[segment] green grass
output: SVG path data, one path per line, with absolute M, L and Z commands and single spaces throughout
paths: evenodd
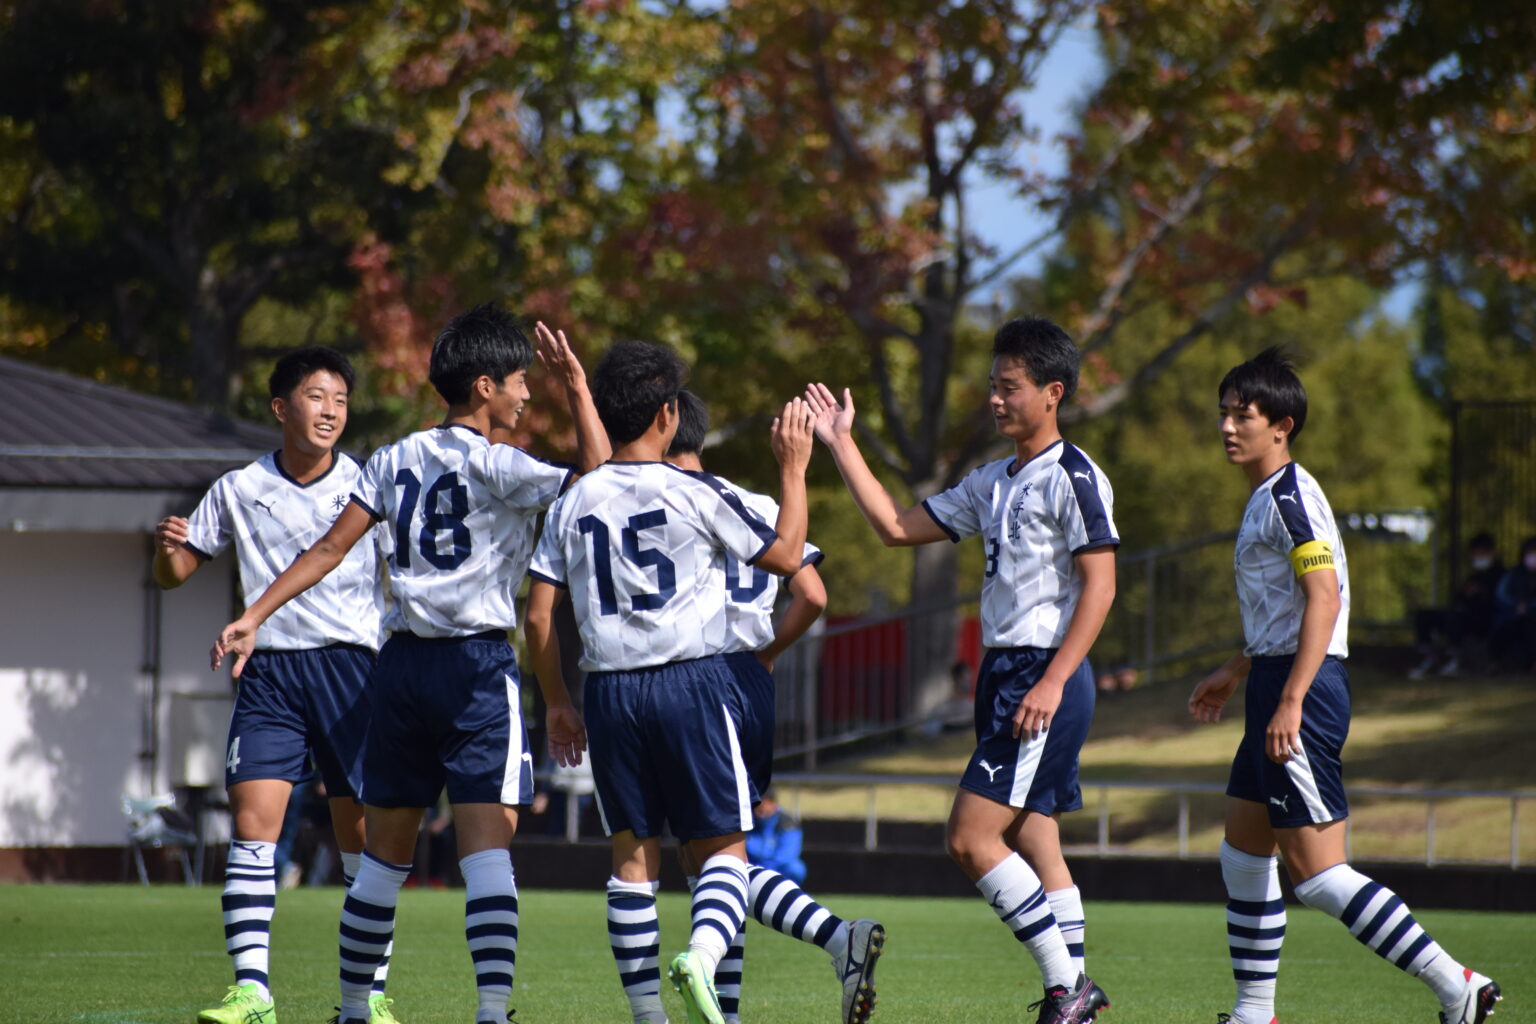
M 230 981 L 215 888 L 103 886 L 0 887 L 0 1021 L 22 1024 L 190 1024 L 197 1011 L 217 1001 Z M 982 1024 L 1020 1021 L 1040 990 L 1032 962 L 979 900 L 840 896 L 826 901 L 842 913 L 880 917 L 891 935 L 879 970 L 879 1021 Z M 1220 905 L 1089 903 L 1088 968 L 1114 1000 L 1104 1024 L 1212 1020 L 1232 999 Z M 589 892 L 524 892 L 515 1008 L 517 1024 L 580 1024 L 629 1021 L 607 946 L 601 890 Z M 1313 1021 L 1393 1024 L 1433 1020 L 1437 1008 L 1428 991 L 1355 943 L 1338 923 L 1315 911 L 1293 907 L 1281 974 L 1279 1017 L 1288 1024 Z M 404 1024 L 470 1024 L 475 1004 L 462 931 L 462 891 L 407 891 L 402 896 L 390 990 Z M 336 916 L 341 894 L 334 888 L 282 892 L 274 927 L 273 979 L 282 1024 L 306 1024 L 326 1020 L 336 999 Z M 837 1019 L 838 990 L 822 953 L 753 925 L 749 931 L 743 1015 L 748 1024 L 800 1024 Z M 1419 919 L 1453 954 L 1499 980 L 1506 993 L 1496 1024 L 1536 1020 L 1536 915 L 1425 911 Z M 679 950 L 686 941 L 686 903 L 681 895 L 662 896 L 663 951 Z M 680 1004 L 668 986 L 665 996 L 673 1021 L 682 1021 Z

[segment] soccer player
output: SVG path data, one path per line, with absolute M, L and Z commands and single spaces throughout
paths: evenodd
M 886 546 L 914 545 L 981 535 L 986 555 L 981 606 L 983 641 L 988 649 L 978 674 L 975 717 L 977 744 L 960 782 L 946 830 L 949 853 L 1039 965 L 1045 989 L 1039 1022 L 1091 1021 L 1109 1001 L 1083 970 L 1083 904 L 1061 851 L 1058 814 L 1082 807 L 1077 761 L 1095 708 L 1094 676 L 1086 658 L 1114 598 L 1116 534 L 1109 481 L 1087 455 L 1061 438 L 1057 410 L 1077 388 L 1079 351 L 1063 330 L 1044 318 L 1021 318 L 1004 323 L 994 337 L 989 406 L 1000 434 L 1015 444 L 1014 456 L 982 465 L 953 487 L 910 508 L 900 507 L 868 468 L 852 436 L 855 411 L 849 390 L 840 405 L 825 384 L 811 385 L 806 396 L 816 414 L 816 435 L 827 445 L 858 506 Z
M 699 865 L 689 949 L 672 959 L 668 975 L 682 994 L 691 1022 L 723 1023 L 713 983 L 717 965 L 745 919 L 748 890 L 744 832 L 751 827 L 752 782 L 742 756 L 743 713 L 738 686 L 720 652 L 726 632 L 723 557 L 787 577 L 802 569 L 806 528 L 805 469 L 811 449 L 810 413 L 798 398 L 786 405 L 771 434 L 781 473 L 781 505 L 773 527 L 751 514 L 732 490 L 706 474 L 686 472 L 662 461 L 678 427 L 678 395 L 684 383 L 685 366 L 669 348 L 626 341 L 611 348 L 592 376 L 595 405 L 614 447 L 614 459 L 579 480 L 551 509 L 532 564 L 527 623 L 530 655 L 540 679 L 561 674 L 552 615 L 569 589 L 583 646 L 584 703 L 599 810 L 613 846 L 613 880 L 609 885 L 610 934 L 628 927 L 646 943 L 636 941 L 620 971 L 636 1020 L 664 1022 L 652 908 L 660 867 L 660 835 L 667 824 Z
M 271 1024 L 276 1015 L 269 985 L 269 945 L 276 890 L 274 852 L 294 784 L 308 776 L 311 751 L 328 794 L 333 827 L 347 877 L 355 875 L 363 846 L 363 807 L 356 801 L 369 708 L 368 681 L 380 640 L 381 606 L 374 545 L 370 542 L 351 551 L 336 573 L 262 626 L 239 686 L 228 736 L 225 777 L 233 826 L 221 900 L 227 949 L 233 960 L 235 982 L 220 1005 L 197 1015 L 204 1024 Z M 171 515 L 157 524 L 154 576 L 163 589 L 179 587 L 204 563 L 234 544 L 245 600 L 254 600 L 298 554 L 312 545 L 332 526 L 362 474 L 359 462 L 334 450 L 345 428 L 354 372 L 347 358 L 327 347 L 306 347 L 285 354 L 269 378 L 271 408 L 283 431 L 283 447 L 219 478 L 188 519 Z M 386 964 L 381 961 L 369 999 L 371 1024 L 394 1022 L 384 991 Z
M 1283 855 L 1298 899 L 1341 920 L 1360 942 L 1431 987 L 1442 1006 L 1441 1024 L 1482 1022 L 1502 996 L 1496 983 L 1456 962 L 1419 926 L 1399 896 L 1348 866 L 1345 855 L 1347 809 L 1340 760 L 1349 725 L 1350 699 L 1346 671 L 1349 588 L 1345 555 L 1331 508 L 1315 479 L 1292 460 L 1291 446 L 1306 422 L 1307 398 L 1293 367 L 1276 347 L 1230 370 L 1218 387 L 1219 429 L 1227 460 L 1242 470 L 1252 488 L 1236 542 L 1235 573 L 1246 647 L 1196 686 L 1187 705 L 1196 722 L 1215 722 L 1246 675 L 1245 730 L 1229 773 L 1227 821 L 1219 858 L 1228 894 L 1228 936 L 1237 994 L 1234 1009 L 1217 1017 L 1235 1024 L 1273 1024 L 1276 978 L 1286 919 L 1278 881 L 1276 849 Z
M 826 592 L 816 567 L 823 559 L 822 551 L 807 542 L 801 569 L 786 581 L 792 600 L 776 625 L 773 616 L 779 585 L 777 576 L 727 557 L 718 568 L 724 573 L 726 627 L 722 653 L 739 686 L 744 720 L 740 737 L 743 758 L 758 796 L 768 793 L 772 775 L 776 709 L 772 669 L 775 659 L 812 626 L 826 606 Z M 875 1002 L 874 971 L 886 937 L 882 925 L 869 919 L 846 922 L 830 913 L 781 872 L 758 865 L 748 865 L 749 910 L 760 923 L 828 951 L 843 991 L 842 1019 L 845 1024 L 862 1024 L 872 1014 Z M 699 396 L 685 389 L 678 396 L 679 424 L 666 456 L 669 463 L 690 472 L 703 473 L 701 454 L 709 427 L 708 411 Z M 736 934 L 714 977 L 722 1011 L 727 1024 L 738 1019 L 745 929 Z M 780 506 L 770 497 L 750 491 L 717 477 L 762 522 L 776 521 Z M 629 948 L 636 916 L 630 911 L 610 934 L 616 957 Z M 685 846 L 678 849 L 693 888 L 698 872 Z M 648 902 L 654 923 L 654 897 Z
M 337 523 L 222 632 L 213 651 L 215 663 L 232 652 L 238 674 L 257 627 L 287 602 L 321 580 L 377 522 L 391 599 L 384 624 L 391 634 L 380 652 L 362 773 L 367 839 L 360 869 L 343 905 L 340 930 L 341 1024 L 363 1024 L 368 1018 L 368 983 L 392 935 L 398 892 L 407 876 L 423 811 L 446 789 L 452 809 L 466 892 L 466 935 L 475 967 L 479 1022 L 505 1022 L 514 972 L 518 916 L 517 894 L 508 848 L 517 822 L 514 807 L 532 799 L 532 760 L 520 711 L 518 667 L 506 633 L 517 625 L 513 602 L 533 549 L 535 521 L 569 482 L 573 472 L 487 438 L 513 427 L 529 394 L 525 378 L 534 350 L 510 313 L 488 304 L 455 316 L 434 341 L 428 377 L 450 407 L 443 423 L 381 448 L 371 457 Z M 538 324 L 540 355 L 561 380 L 574 412 L 583 466 L 597 465 L 608 453 L 580 365 L 563 337 Z M 559 677 L 542 679 L 551 751 L 559 761 L 573 761 L 584 743 L 581 722 Z

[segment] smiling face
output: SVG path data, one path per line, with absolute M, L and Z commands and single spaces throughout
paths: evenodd
M 1241 402 L 1235 389 L 1230 389 L 1221 396 L 1218 425 L 1228 463 L 1244 468 L 1260 479 L 1289 459 L 1288 438 L 1291 427 L 1291 417 L 1283 417 L 1279 422 L 1271 422 L 1267 415 L 1250 403 Z
M 526 369 L 520 369 L 510 373 L 501 381 L 499 386 L 492 385 L 487 395 L 486 407 L 492 430 L 512 430 L 518 421 L 526 403 L 532 397 L 526 382 Z M 490 378 L 484 376 L 475 382 L 477 387 L 483 381 L 491 385 Z
M 338 441 L 346 425 L 349 391 L 345 380 L 329 370 L 318 370 L 304 378 L 286 397 L 272 399 L 272 411 L 283 427 L 285 443 L 311 455 L 319 455 L 330 451 Z
M 989 379 L 991 387 L 989 406 L 998 432 L 1016 443 L 1026 443 L 1044 431 L 1055 429 L 1055 411 L 1061 400 L 1063 386 L 1059 381 L 1040 386 L 1030 378 L 1023 362 L 1016 358 L 1003 356 L 995 359 Z

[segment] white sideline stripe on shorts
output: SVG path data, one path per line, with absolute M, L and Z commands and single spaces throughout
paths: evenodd
M 752 830 L 753 819 L 748 778 L 741 752 L 735 725 L 728 709 L 722 703 L 721 708 L 728 737 L 731 757 L 736 784 L 738 804 L 740 815 L 740 830 L 744 832 Z
M 613 833 L 608 823 L 601 796 L 600 790 L 594 787 L 593 794 L 594 800 L 600 820 L 600 825 L 606 837 L 611 837 Z M 590 756 L 590 750 L 587 755 Z
M 1010 807 L 1018 808 L 1023 807 L 1033 783 L 1048 735 L 1048 727 L 1037 736 L 1027 739 L 1021 738 L 1014 768 L 1014 776 L 1008 802 Z
M 509 733 L 507 744 L 507 755 L 500 797 L 501 803 L 508 806 L 519 804 L 524 757 L 520 696 L 517 684 L 509 674 L 504 674 L 504 679 L 508 704 Z
M 1310 763 L 1298 737 L 1298 744 L 1291 757 L 1285 764 L 1285 770 L 1302 797 L 1310 818 L 1315 823 L 1325 823 L 1336 817 L 1329 810 L 1322 800 Z

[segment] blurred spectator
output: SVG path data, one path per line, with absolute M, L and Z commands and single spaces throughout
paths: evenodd
M 1121 666 L 1102 673 L 1098 678 L 1096 683 L 1098 692 L 1102 695 L 1109 695 L 1134 689 L 1139 683 L 1139 672 L 1136 668 L 1129 666 Z
M 1518 671 L 1530 670 L 1536 658 L 1536 535 L 1522 542 L 1519 562 L 1503 575 L 1496 588 L 1493 630 L 1490 646 L 1494 657 L 1505 667 Z
M 1489 643 L 1495 615 L 1495 592 L 1505 568 L 1498 556 L 1495 539 L 1491 533 L 1481 532 L 1472 538 L 1468 546 L 1469 573 L 1454 593 L 1449 607 L 1422 609 L 1415 614 L 1415 642 L 1422 661 L 1409 672 L 1410 678 L 1420 678 L 1437 669 L 1441 675 L 1455 675 L 1469 655 L 1469 641 L 1477 641 L 1485 645 Z
M 952 665 L 950 671 L 951 690 L 947 699 L 937 706 L 919 728 L 919 734 L 925 738 L 932 738 L 946 731 L 974 728 L 974 686 L 975 674 L 968 662 L 957 660 Z
M 801 857 L 803 834 L 797 822 L 782 810 L 776 799 L 774 791 L 771 787 L 754 809 L 755 821 L 753 830 L 745 835 L 748 858 L 751 863 L 772 869 L 800 883 L 805 882 L 806 866 Z

